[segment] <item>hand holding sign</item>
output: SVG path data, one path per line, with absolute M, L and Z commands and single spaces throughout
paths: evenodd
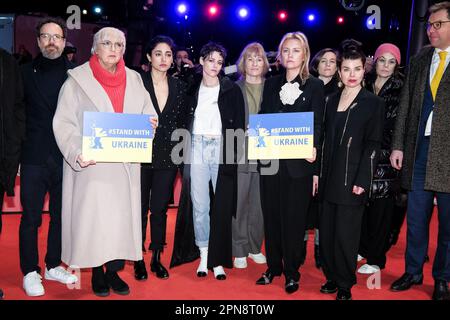
M 84 161 L 83 155 L 81 154 L 80 154 L 77 159 L 77 163 L 81 166 L 79 167 L 85 168 L 91 165 L 95 165 L 97 163 L 94 160 Z

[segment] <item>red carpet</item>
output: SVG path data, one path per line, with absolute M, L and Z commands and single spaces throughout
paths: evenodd
M 228 279 L 224 281 L 216 281 L 211 271 L 206 278 L 197 278 L 195 273 L 198 261 L 168 270 L 171 277 L 167 280 L 160 280 L 150 273 L 148 281 L 140 282 L 135 281 L 133 275 L 133 263 L 128 263 L 120 275 L 130 285 L 131 295 L 124 297 L 112 293 L 108 298 L 97 298 L 91 291 L 90 281 L 91 275 L 90 270 L 82 270 L 80 289 L 69 289 L 61 284 L 43 279 L 43 283 L 46 293 L 43 297 L 35 298 L 28 298 L 22 288 L 22 276 L 19 266 L 18 235 L 20 214 L 9 214 L 3 216 L 3 231 L 0 235 L 0 287 L 5 293 L 5 300 L 39 299 L 73 299 L 77 300 L 92 299 L 110 300 L 115 299 L 176 300 L 283 300 L 334 300 L 336 295 L 324 295 L 319 292 L 320 285 L 325 281 L 321 271 L 314 268 L 313 241 L 308 242 L 308 252 L 306 264 L 300 269 L 301 274 L 300 290 L 292 295 L 287 295 L 284 291 L 284 278 L 280 277 L 276 278 L 270 286 L 255 286 L 255 280 L 266 270 L 266 265 L 258 265 L 249 259 L 247 269 L 226 269 Z M 369 289 L 366 284 L 369 277 L 358 275 L 358 283 L 352 290 L 354 300 L 430 300 L 433 289 L 433 280 L 431 274 L 432 263 L 436 247 L 437 237 L 437 216 L 435 213 L 431 222 L 430 233 L 430 246 L 429 250 L 430 262 L 425 264 L 424 271 L 424 284 L 402 293 L 389 292 L 390 284 L 404 272 L 405 226 L 403 228 L 398 243 L 388 254 L 386 269 L 381 271 L 381 283 L 379 289 Z M 176 209 L 171 209 L 168 216 L 168 224 L 167 237 L 168 244 L 166 252 L 162 256 L 164 265 L 168 267 L 172 249 L 173 234 L 176 215 Z M 45 213 L 39 235 L 41 269 L 44 268 L 44 260 L 49 216 Z M 148 265 L 151 256 L 148 252 L 144 257 Z

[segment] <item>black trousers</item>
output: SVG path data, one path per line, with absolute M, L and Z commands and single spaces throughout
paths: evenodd
M 303 242 L 306 226 L 307 214 L 312 194 L 312 176 L 308 176 L 300 178 L 292 178 L 289 174 L 285 164 L 281 159 L 278 173 L 270 176 L 266 175 L 261 175 L 261 201 L 264 220 L 265 244 L 268 268 L 273 274 L 278 275 L 284 272 L 285 277 L 297 281 L 301 278 L 298 270 L 300 266 L 303 249 Z
M 146 236 L 149 208 L 151 213 L 150 220 L 151 242 L 149 248 L 151 250 L 163 250 L 165 244 L 166 234 L 167 210 L 171 197 L 177 172 L 177 169 L 154 169 L 149 166 L 141 166 L 141 203 L 142 225 L 142 238 L 143 248 L 146 238 Z
M 350 289 L 356 282 L 356 277 L 357 257 L 360 239 L 361 226 L 364 209 L 364 205 L 358 206 L 348 206 L 331 203 L 325 200 L 323 203 L 320 219 L 320 241 L 319 243 L 323 269 L 325 275 L 328 280 L 335 281 L 340 288 Z
M 61 264 L 61 212 L 62 190 L 62 163 L 57 163 L 50 156 L 45 165 L 33 165 L 21 164 L 21 187 L 20 196 L 23 209 L 19 230 L 19 239 L 20 261 L 21 270 L 24 275 L 34 271 L 40 272 L 38 253 L 38 229 L 41 225 L 42 221 L 42 212 L 46 193 L 49 192 L 49 206 L 50 220 L 47 243 L 47 252 L 45 260 L 48 269 L 56 267 Z
M 362 221 L 360 245 L 359 250 L 359 254 L 366 258 L 369 265 L 376 265 L 383 269 L 385 268 L 386 260 L 386 254 L 389 247 L 388 239 L 391 227 L 391 223 L 394 210 L 394 205 L 395 201 L 393 197 L 372 199 L 365 208 Z
M 125 265 L 125 260 L 114 260 L 110 261 L 105 264 L 106 268 L 106 271 L 113 272 L 117 272 L 123 269 Z

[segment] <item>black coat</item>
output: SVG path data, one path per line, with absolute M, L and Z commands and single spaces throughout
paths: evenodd
M 59 91 L 67 77 L 67 70 L 71 69 L 75 66 L 68 60 L 66 56 L 62 56 L 65 71 L 63 75 L 51 83 L 40 83 L 39 77 L 44 59 L 40 53 L 32 62 L 22 66 L 22 73 L 24 88 L 26 111 L 26 137 L 22 147 L 21 163 L 26 164 L 40 165 L 45 163 L 50 155 L 51 155 L 58 164 L 63 165 L 63 160 L 62 155 L 56 143 L 53 131 L 52 123 L 57 105 L 57 101 L 49 101 L 44 94 L 46 86 L 55 86 Z
M 182 81 L 172 77 L 168 77 L 169 94 L 162 113 L 161 108 L 158 104 L 150 72 L 141 74 L 143 81 L 145 87 L 149 93 L 153 104 L 158 115 L 158 125 L 153 142 L 152 153 L 152 164 L 143 164 L 143 166 L 150 166 L 156 169 L 174 169 L 178 166 L 172 162 L 171 155 L 172 149 L 178 142 L 171 139 L 173 133 L 177 128 L 186 128 L 186 84 Z
M 232 268 L 232 244 L 231 225 L 232 217 L 236 211 L 237 189 L 237 163 L 230 164 L 220 163 L 219 168 L 215 194 L 211 200 L 210 221 L 210 234 L 208 252 L 208 267 L 210 268 L 221 265 L 228 268 Z M 191 147 L 190 142 L 185 148 L 185 159 L 182 188 L 175 229 L 174 247 L 170 267 L 193 261 L 199 257 L 199 250 L 195 243 L 193 223 L 192 201 L 190 195 L 190 171 L 189 158 Z M 227 77 L 220 79 L 220 88 L 218 102 L 222 125 L 222 140 L 223 146 L 221 159 L 227 159 L 227 153 L 234 153 L 233 157 L 236 161 L 237 146 L 232 150 L 227 150 L 227 137 L 224 130 L 231 129 L 244 129 L 245 116 L 244 111 L 244 99 L 239 87 Z M 197 82 L 188 93 L 187 98 L 189 109 L 187 121 L 189 131 L 192 132 L 195 109 L 196 109 L 200 82 Z
M 322 126 L 323 113 L 325 100 L 324 95 L 324 86 L 322 81 L 311 76 L 306 81 L 302 86 L 299 76 L 291 82 L 296 82 L 300 83 L 299 89 L 303 91 L 299 98 L 295 101 L 293 105 L 283 105 L 279 94 L 283 85 L 287 82 L 285 73 L 267 79 L 265 82 L 260 114 L 275 113 L 300 112 L 314 112 L 314 146 L 319 151 L 320 145 Z M 315 163 L 311 163 L 303 159 L 289 159 L 285 161 L 290 176 L 294 178 L 299 178 L 314 174 L 318 174 L 318 167 Z
M 23 102 L 23 87 L 21 74 L 17 63 L 14 57 L 2 49 L 0 49 L 0 153 L 0 182 L 1 186 L 9 196 L 14 196 L 14 191 L 15 179 L 20 161 L 21 143 L 25 134 L 25 106 Z
M 334 127 L 334 123 L 341 94 L 341 91 L 329 97 L 326 105 L 325 116 L 325 129 L 321 161 L 321 167 L 319 187 L 320 198 L 336 204 L 349 205 L 360 205 L 365 203 L 369 194 L 374 170 L 376 166 L 381 144 L 384 116 L 384 101 L 363 88 L 358 94 L 355 99 L 345 113 L 346 125 L 339 129 L 337 135 Z M 351 193 L 354 185 L 364 188 L 365 192 L 361 196 Z
M 400 95 L 403 84 L 403 78 L 400 76 L 392 76 L 383 86 L 378 94 L 385 102 L 384 127 L 380 155 L 373 179 L 372 190 L 372 198 L 384 198 L 392 196 L 399 192 L 400 185 L 399 176 L 399 172 L 392 167 L 390 161 L 392 138 L 399 105 Z M 367 89 L 373 93 L 373 89 L 374 79 L 367 79 Z

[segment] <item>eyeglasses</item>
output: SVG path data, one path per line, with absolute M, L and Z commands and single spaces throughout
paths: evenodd
M 109 50 L 113 50 L 114 47 L 114 51 L 118 49 L 122 50 L 124 47 L 124 43 L 118 42 L 112 43 L 111 41 L 107 40 L 103 42 L 100 42 L 101 45 L 103 45 L 103 47 L 109 49 Z
M 59 34 L 53 34 L 45 33 L 41 33 L 39 36 L 41 40 L 45 41 L 49 41 L 52 40 L 56 42 L 56 41 L 60 41 L 65 38 L 63 36 Z
M 450 20 L 446 20 L 448 21 L 444 21 L 428 22 L 426 24 L 426 28 L 428 31 L 431 27 L 432 26 L 435 30 L 439 30 L 441 27 L 443 23 L 447 23 L 450 22 Z

